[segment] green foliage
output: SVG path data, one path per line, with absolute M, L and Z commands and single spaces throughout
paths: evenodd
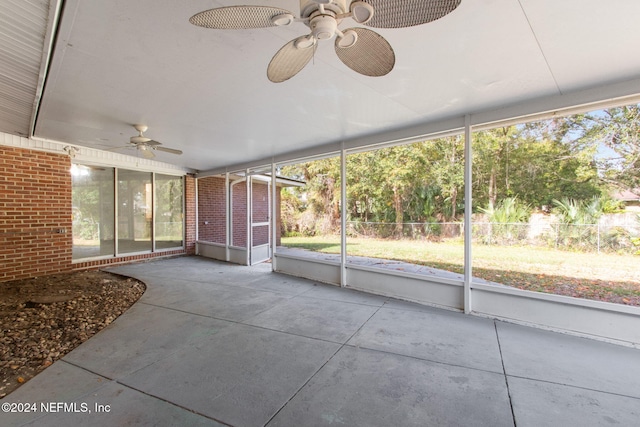
M 349 155 L 347 160 L 348 192 L 349 211 L 352 220 L 389 223 L 396 223 L 396 233 L 401 234 L 401 224 L 405 222 L 430 222 L 448 220 L 454 220 L 460 214 L 462 201 L 458 196 L 463 190 L 463 143 L 459 137 L 455 137 L 381 149 L 373 151 Z
M 553 199 L 568 197 L 579 199 L 589 198 L 602 192 L 597 177 L 597 169 L 593 161 L 594 151 L 591 146 L 577 151 L 565 134 L 576 125 L 568 120 L 563 121 L 530 123 L 526 125 L 505 127 L 474 133 L 473 148 L 474 153 L 473 186 L 474 200 L 478 206 L 490 206 L 498 200 L 515 196 L 533 206 L 540 208 L 551 205 Z
M 614 227 L 606 231 L 601 238 L 602 242 L 600 243 L 610 251 L 621 253 L 629 253 L 629 248 L 634 246 L 632 238 L 628 230 L 622 227 Z
M 479 210 L 486 214 L 490 223 L 485 234 L 484 242 L 488 244 L 499 244 L 506 245 L 521 241 L 526 235 L 527 228 L 522 225 L 527 223 L 531 214 L 531 207 L 527 204 L 521 202 L 515 197 L 509 197 L 500 201 L 494 206 L 490 206 L 485 209 L 480 208 Z
M 486 213 L 492 224 L 525 222 L 532 210 L 548 212 L 553 209 L 566 225 L 594 224 L 603 213 L 620 212 L 623 207 L 620 202 L 601 196 L 611 193 L 612 188 L 640 187 L 639 159 L 640 111 L 637 105 L 615 109 L 475 132 L 472 141 L 473 162 L 472 171 L 473 210 Z M 460 222 L 464 209 L 464 138 L 459 135 L 450 137 L 351 154 L 347 155 L 347 220 L 359 226 L 351 231 L 374 235 L 395 237 L 446 233 L 444 222 Z M 340 220 L 340 162 L 338 156 L 282 168 L 282 174 L 306 181 L 307 185 L 294 193 L 300 201 L 297 231 L 306 233 L 338 232 Z M 415 226 L 407 227 L 407 223 L 429 223 L 418 233 Z M 586 228 L 566 227 L 568 236 Z M 504 230 L 504 236 L 515 236 L 514 230 Z M 499 230 L 497 226 L 491 228 L 492 240 Z
M 632 190 L 640 188 L 640 103 L 626 106 L 607 109 L 589 115 L 589 126 L 581 139 L 586 143 L 596 146 L 604 145 L 606 147 L 596 159 L 603 181 L 618 187 Z
M 340 158 L 333 157 L 284 167 L 280 171 L 281 175 L 305 181 L 306 186 L 292 189 L 292 196 L 298 199 L 298 203 L 290 200 L 288 223 L 285 230 L 298 232 L 307 235 L 314 235 L 318 233 L 334 233 L 339 230 L 340 220 Z M 290 223 L 296 221 L 295 226 Z
M 636 237 L 631 239 L 631 242 L 634 247 L 638 249 L 633 253 L 636 255 L 640 255 L 640 237 Z M 640 214 L 637 214 L 636 217 L 636 221 L 640 226 Z
M 289 188 L 284 188 L 281 192 L 280 216 L 281 224 L 281 231 L 282 235 L 287 236 L 299 235 L 300 231 L 298 227 L 298 221 L 303 208 L 303 204 L 300 198 Z
M 555 206 L 554 211 L 559 221 L 563 225 L 558 228 L 557 237 L 559 243 L 564 249 L 581 250 L 585 250 L 589 247 L 593 247 L 598 245 L 599 233 L 597 226 L 599 219 L 603 213 L 601 198 L 595 197 L 589 200 L 578 200 L 567 198 L 552 201 Z
M 496 206 L 485 209 L 479 208 L 483 213 L 487 214 L 489 221 L 493 223 L 526 223 L 531 215 L 531 209 L 530 205 L 523 203 L 516 197 L 511 197 L 501 200 Z
M 625 208 L 625 203 L 620 200 L 616 200 L 605 194 L 601 198 L 602 210 L 603 214 L 620 213 L 624 212 Z
M 598 197 L 594 197 L 589 200 L 579 200 L 567 198 L 563 198 L 562 200 L 553 200 L 555 207 L 554 212 L 557 216 L 559 221 L 564 224 L 581 225 L 591 225 L 596 224 L 603 213 L 603 206 L 602 199 Z

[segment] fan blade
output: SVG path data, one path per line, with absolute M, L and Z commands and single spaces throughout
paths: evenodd
M 343 63 L 353 70 L 361 74 L 374 77 L 383 76 L 387 74 L 393 69 L 395 62 L 395 55 L 393 50 L 389 43 L 379 34 L 371 30 L 364 28 L 357 27 L 343 31 L 355 31 L 357 34 L 357 41 L 353 46 L 344 48 L 339 46 L 340 39 L 336 38 L 335 46 L 336 54 Z
M 163 145 L 159 142 L 154 140 L 150 140 L 150 139 L 146 141 L 145 140 L 144 145 L 154 147 L 161 145 Z
M 280 8 L 264 6 L 230 6 L 211 9 L 193 15 L 189 20 L 191 24 L 202 27 L 214 29 L 240 29 L 263 28 L 278 26 L 271 19 L 280 15 L 293 15 L 288 11 Z
M 136 148 L 136 146 L 135 144 L 131 144 L 129 145 L 128 145 L 116 147 L 103 148 L 102 150 L 105 151 L 110 151 L 108 152 L 124 149 L 129 149 Z
M 366 3 L 370 4 L 374 9 L 373 17 L 365 25 L 377 28 L 403 28 L 423 24 L 434 21 L 450 13 L 458 7 L 462 0 L 362 0 Z
M 296 47 L 296 42 L 301 39 L 305 39 L 309 36 L 302 36 L 291 41 L 282 47 L 273 57 L 268 67 L 267 74 L 269 80 L 275 83 L 283 82 L 291 78 L 301 71 L 311 59 L 315 51 L 316 46 L 314 43 L 312 46 L 301 48 Z
M 183 152 L 181 150 L 169 148 L 158 146 L 157 147 L 156 145 L 155 150 L 169 153 L 179 155 L 183 154 Z

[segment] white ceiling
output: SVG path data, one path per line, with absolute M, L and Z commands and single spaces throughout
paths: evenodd
M 350 140 L 373 141 L 394 130 L 426 124 L 549 97 L 561 97 L 574 92 L 627 81 L 632 92 L 640 78 L 640 0 L 466 0 L 450 15 L 426 25 L 402 29 L 374 29 L 388 40 L 396 52 L 396 68 L 385 77 L 365 77 L 350 70 L 336 58 L 332 41 L 321 44 L 313 61 L 294 78 L 278 85 L 267 80 L 266 70 L 272 56 L 288 41 L 308 32 L 304 24 L 257 30 L 210 30 L 191 25 L 187 20 L 195 13 L 214 7 L 240 4 L 273 5 L 298 13 L 298 0 L 254 0 L 226 1 L 112 0 L 108 1 L 66 0 L 34 133 L 36 137 L 101 149 L 123 147 L 135 132 L 132 123 L 148 124 L 147 136 L 184 151 L 182 157 L 158 152 L 158 160 L 198 170 L 208 170 L 270 158 L 309 148 Z M 341 29 L 356 25 L 350 20 L 344 20 Z

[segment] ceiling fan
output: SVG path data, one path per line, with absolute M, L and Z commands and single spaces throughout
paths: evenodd
M 356 23 L 376 28 L 403 28 L 427 23 L 443 17 L 456 9 L 462 0 L 365 0 L 361 1 L 341 0 L 300 0 L 300 18 L 295 17 L 292 12 L 280 8 L 268 6 L 231 6 L 215 8 L 198 13 L 190 18 L 190 23 L 197 26 L 214 29 L 247 29 L 286 26 L 296 22 L 302 22 L 310 28 L 311 33 L 296 38 L 282 47 L 271 60 L 267 70 L 268 79 L 276 83 L 286 81 L 302 70 L 314 55 L 318 41 L 331 39 L 335 36 L 335 51 L 340 60 L 351 69 L 366 76 L 384 76 L 393 69 L 395 62 L 395 54 L 389 43 L 380 34 L 366 28 L 356 27 L 343 30 L 337 29 L 344 18 L 352 18 Z
M 130 143 L 146 158 L 150 159 L 155 158 L 154 150 L 156 150 L 178 155 L 184 153 L 180 150 L 170 148 L 162 147 L 160 142 L 156 141 L 144 136 L 143 133 L 149 128 L 145 125 L 135 124 L 134 128 L 140 133 L 136 136 L 132 136 L 130 139 Z

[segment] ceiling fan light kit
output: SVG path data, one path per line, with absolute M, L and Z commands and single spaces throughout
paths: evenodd
M 343 34 L 342 32 L 341 37 L 337 38 L 336 41 L 337 46 L 341 48 L 349 48 L 355 45 L 358 40 L 358 35 L 356 31 L 352 29 L 348 29 Z
M 337 22 L 334 16 L 327 15 L 318 15 L 310 20 L 310 27 L 312 35 L 318 40 L 327 40 L 333 37 L 336 32 L 337 28 Z
M 304 36 L 297 38 L 294 43 L 294 47 L 297 49 L 307 49 L 311 47 L 316 45 L 317 41 L 317 39 L 313 37 L 307 36 Z
M 279 8 L 267 6 L 230 6 L 216 8 L 197 13 L 188 20 L 194 25 L 212 29 L 243 29 L 277 27 L 290 25 L 294 22 L 301 22 L 310 28 L 310 33 L 290 41 L 275 54 L 267 69 L 267 77 L 273 82 L 277 83 L 286 81 L 300 72 L 313 57 L 318 41 L 329 40 L 335 36 L 334 48 L 338 57 L 347 67 L 362 75 L 375 77 L 387 75 L 395 66 L 395 54 L 392 47 L 383 36 L 368 28 L 357 27 L 341 30 L 338 27 L 344 19 L 350 18 L 358 24 L 376 28 L 401 28 L 424 24 L 440 18 L 454 11 L 460 4 L 462 0 L 366 0 L 360 1 L 338 0 L 300 0 L 300 17 L 296 19 L 292 12 Z
M 274 26 L 284 26 L 289 25 L 294 22 L 295 19 L 293 15 L 289 13 L 285 13 L 283 14 L 278 15 L 271 17 L 271 21 Z
M 352 14 L 352 18 L 359 24 L 365 24 L 370 21 L 373 16 L 374 12 L 373 7 L 369 4 L 362 1 L 353 1 L 350 6 L 350 10 Z

